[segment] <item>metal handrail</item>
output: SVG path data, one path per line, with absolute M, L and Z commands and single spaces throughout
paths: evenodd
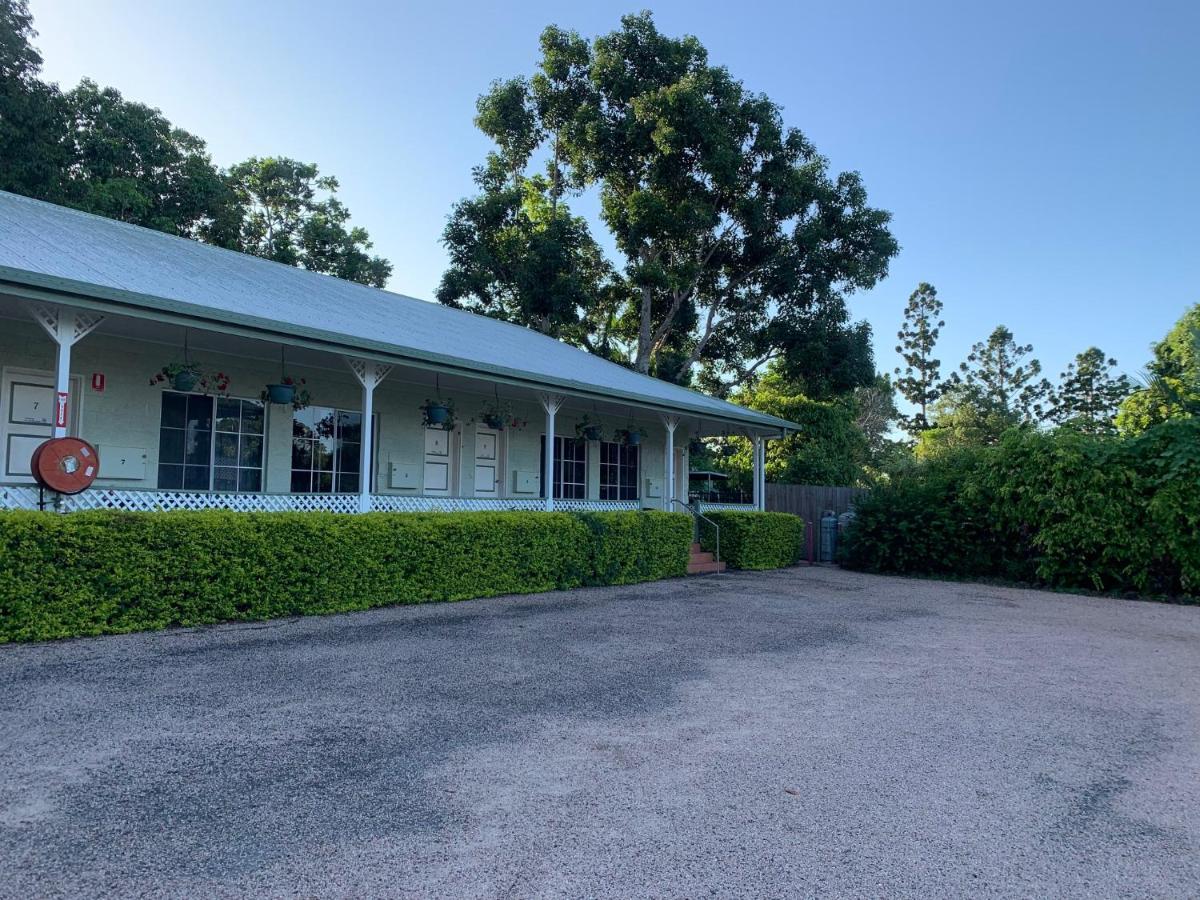
M 703 520 L 713 527 L 716 535 L 715 546 L 714 559 L 718 566 L 715 574 L 720 574 L 720 528 L 718 524 L 710 518 L 704 515 L 700 510 L 698 504 L 686 503 L 676 498 L 672 498 L 671 502 L 680 505 L 693 516 L 694 520 Z M 699 537 L 698 526 L 694 521 L 695 534 Z

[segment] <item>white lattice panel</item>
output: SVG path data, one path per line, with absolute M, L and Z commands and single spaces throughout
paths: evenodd
M 0 509 L 29 509 L 36 510 L 38 506 L 38 491 L 37 487 L 15 486 L 0 487 Z M 47 495 L 47 502 L 48 507 L 53 495 Z
M 730 511 L 756 511 L 756 507 L 752 504 L 719 503 L 702 502 L 699 504 L 701 511 L 719 511 L 723 510 Z
M 144 511 L 222 509 L 251 512 L 320 511 L 343 513 L 359 513 L 359 496 L 355 494 L 252 494 L 95 488 L 77 495 L 57 497 L 60 511 L 101 510 Z M 392 512 L 436 512 L 520 510 L 541 511 L 546 507 L 542 499 L 457 498 L 387 495 L 372 495 L 372 506 L 375 511 Z M 555 500 L 555 508 L 560 511 L 598 511 L 637 510 L 641 505 L 636 501 Z M 0 488 L 0 509 L 38 509 L 38 491 L 36 487 L 8 486 Z M 55 495 L 48 492 L 46 498 L 47 508 L 54 508 Z
M 62 508 L 66 511 L 97 509 L 110 509 L 132 511 L 223 509 L 251 512 L 302 511 L 356 512 L 358 508 L 358 494 L 298 494 L 292 495 L 220 493 L 201 492 L 94 489 L 77 495 L 62 498 Z
M 546 502 L 540 499 L 454 498 L 386 495 L 375 495 L 371 498 L 374 511 L 397 512 L 446 512 L 469 511 L 544 511 Z M 555 510 L 567 511 L 637 510 L 641 505 L 636 501 L 609 501 L 555 500 Z

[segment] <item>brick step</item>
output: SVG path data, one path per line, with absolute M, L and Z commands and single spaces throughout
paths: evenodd
M 698 542 L 693 542 L 690 546 L 690 553 L 694 555 L 702 552 L 701 544 Z
M 714 554 L 710 552 L 705 552 L 693 551 L 690 555 L 689 562 L 694 563 L 714 562 L 715 558 Z
M 687 575 L 702 574 L 710 574 L 724 572 L 726 568 L 725 563 L 721 562 L 717 562 L 710 559 L 709 561 L 690 561 L 687 567 Z

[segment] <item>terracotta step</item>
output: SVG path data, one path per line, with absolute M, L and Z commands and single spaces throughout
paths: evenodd
M 694 555 L 702 552 L 701 544 L 698 542 L 693 542 L 690 546 L 690 553 Z
M 693 551 L 690 555 L 689 562 L 694 563 L 700 563 L 713 562 L 715 558 L 714 554 L 710 552 Z
M 725 571 L 725 563 L 711 560 L 707 561 L 690 561 L 687 568 L 687 574 L 691 575 L 696 574 L 711 574 Z

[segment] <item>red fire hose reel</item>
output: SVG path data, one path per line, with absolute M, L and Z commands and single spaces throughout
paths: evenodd
M 76 437 L 51 438 L 37 447 L 31 458 L 31 468 L 34 479 L 42 487 L 67 495 L 77 494 L 90 487 L 98 474 L 99 461 L 96 449 L 86 441 Z

